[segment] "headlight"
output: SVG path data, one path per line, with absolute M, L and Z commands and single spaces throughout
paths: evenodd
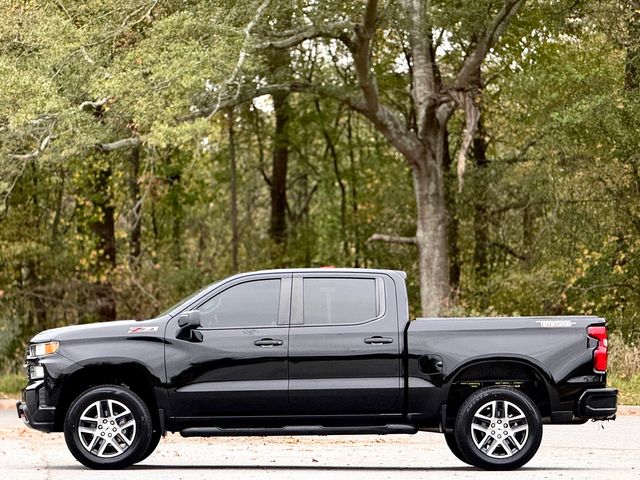
M 30 345 L 29 350 L 29 357 L 40 357 L 53 354 L 57 352 L 59 347 L 59 342 L 55 341 L 50 342 L 41 343 Z
M 42 366 L 29 366 L 29 378 L 32 380 L 36 380 L 43 379 L 44 377 L 44 367 Z

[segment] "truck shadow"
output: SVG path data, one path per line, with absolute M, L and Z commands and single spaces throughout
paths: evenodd
M 469 466 L 435 467 L 413 467 L 391 466 L 352 466 L 296 465 L 255 465 L 251 464 L 225 465 L 155 465 L 137 465 L 127 468 L 131 471 L 138 470 L 271 470 L 284 471 L 288 470 L 295 471 L 377 471 L 404 472 L 455 472 L 476 471 L 480 472 L 484 470 Z M 522 467 L 517 471 L 593 471 L 593 468 L 554 467 L 547 468 L 540 467 Z

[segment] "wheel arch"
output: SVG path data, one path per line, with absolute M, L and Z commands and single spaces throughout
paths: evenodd
M 503 386 L 517 389 L 523 392 L 533 401 L 543 417 L 549 416 L 555 402 L 552 376 L 545 369 L 529 359 L 518 357 L 505 357 L 497 358 L 488 358 L 474 359 L 459 366 L 448 377 L 443 387 L 443 398 L 446 405 L 445 420 L 444 428 L 449 428 L 464 400 L 474 391 L 489 386 Z
M 137 394 L 145 403 L 151 413 L 154 422 L 158 422 L 158 404 L 155 394 L 153 377 L 145 366 L 136 362 L 127 362 L 127 363 L 103 365 L 97 364 L 86 365 L 70 374 L 64 380 L 56 408 L 54 423 L 54 431 L 62 431 L 64 427 L 64 419 L 71 404 L 80 394 L 89 389 L 101 385 L 112 384 L 124 386 Z

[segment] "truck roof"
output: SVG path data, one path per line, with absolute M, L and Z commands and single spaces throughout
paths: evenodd
M 284 273 L 328 273 L 332 272 L 341 273 L 352 273 L 356 274 L 361 273 L 381 273 L 385 274 L 394 273 L 402 276 L 402 278 L 406 279 L 406 272 L 400 270 L 382 269 L 356 268 L 349 268 L 326 266 L 327 267 L 305 268 L 294 268 L 270 269 L 255 271 L 240 273 L 234 276 L 253 274 Z

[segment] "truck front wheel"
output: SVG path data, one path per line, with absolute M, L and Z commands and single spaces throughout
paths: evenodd
M 470 464 L 470 462 L 466 459 L 462 453 L 455 437 L 455 431 L 445 431 L 444 435 L 446 443 L 452 453 L 461 461 L 466 464 Z
M 85 466 L 96 469 L 115 469 L 124 468 L 137 462 L 148 450 L 153 434 L 152 418 L 146 405 L 138 395 L 130 390 L 118 385 L 105 385 L 89 389 L 81 394 L 70 406 L 65 418 L 64 430 L 66 443 L 73 456 Z
M 508 388 L 496 387 L 489 387 L 477 391 L 466 400 L 461 407 L 456 418 L 455 435 L 458 445 L 465 459 L 470 463 L 478 467 L 489 470 L 510 470 L 519 468 L 530 460 L 538 450 L 542 437 L 542 421 L 536 405 L 522 392 Z

